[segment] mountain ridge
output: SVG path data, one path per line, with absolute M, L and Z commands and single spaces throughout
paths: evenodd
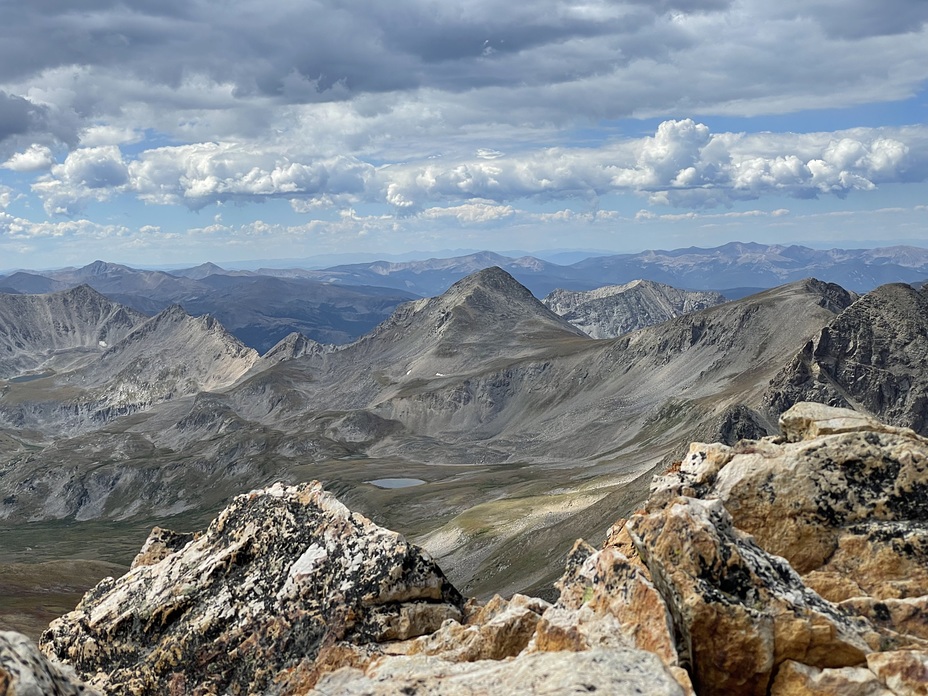
M 64 358 L 63 354 L 77 351 L 99 353 L 108 345 L 122 339 L 145 320 L 145 316 L 110 300 L 85 284 L 71 289 L 37 295 L 0 295 L 0 378 L 16 377 L 18 374 L 53 367 Z
M 637 279 L 626 284 L 606 286 L 594 290 L 577 292 L 558 289 L 544 297 L 542 301 L 550 309 L 593 338 L 613 338 L 625 333 L 725 302 L 725 298 L 719 293 L 704 291 L 683 291 L 668 285 L 641 279 Z

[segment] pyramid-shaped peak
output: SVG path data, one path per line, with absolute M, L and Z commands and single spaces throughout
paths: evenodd
M 500 293 L 514 298 L 536 300 L 531 292 L 506 271 L 497 266 L 491 266 L 471 274 L 454 284 L 444 295 L 449 296 L 469 294 L 479 290 L 483 290 L 495 293 Z
M 114 271 L 124 271 L 129 269 L 125 266 L 109 263 L 101 260 L 97 260 L 81 268 L 80 270 L 83 275 L 96 276 L 104 275 Z
M 83 283 L 72 288 L 60 291 L 56 294 L 66 298 L 79 299 L 92 299 L 108 303 L 112 302 L 105 296 L 86 283 Z
M 211 262 L 206 262 L 194 267 L 173 271 L 169 274 L 179 277 L 183 277 L 195 280 L 201 280 L 212 275 L 222 275 L 228 273 L 225 269 Z

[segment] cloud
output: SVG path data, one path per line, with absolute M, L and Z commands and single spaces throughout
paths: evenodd
M 549 129 L 633 116 L 776 113 L 908 98 L 928 79 L 928 42 L 925 3 L 899 0 L 874 5 L 870 0 L 769 1 L 687 0 L 535 0 L 504 5 L 477 0 L 445 6 L 423 0 L 398 0 L 387 5 L 369 0 L 264 3 L 257 0 L 232 0 L 217 13 L 215 3 L 96 0 L 80 9 L 59 0 L 43 3 L 41 12 L 28 3 L 8 7 L 0 35 L 0 135 L 27 132 L 74 145 L 77 132 L 83 132 L 82 147 L 119 144 L 127 134 L 153 130 L 185 143 L 209 140 L 267 143 L 280 128 L 292 139 L 305 142 L 335 140 L 330 154 L 357 154 L 372 147 L 393 147 L 408 130 L 421 150 L 423 138 L 452 145 L 473 136 L 486 151 L 498 150 L 511 129 L 544 134 Z M 477 137 L 489 132 L 499 136 L 495 143 Z
M 285 155 L 271 151 L 264 151 L 228 143 L 203 143 L 195 145 L 160 148 L 144 152 L 129 168 L 132 190 L 145 202 L 168 205 L 181 203 L 193 209 L 198 209 L 217 202 L 285 198 L 291 200 L 325 198 L 330 194 L 344 197 L 362 193 L 374 167 L 350 157 L 335 157 L 305 162 L 293 161 Z
M 799 16 L 811 18 L 821 25 L 827 36 L 844 39 L 856 39 L 875 36 L 896 36 L 901 34 L 918 33 L 928 21 L 928 7 L 925 3 L 906 0 L 884 0 L 878 4 L 863 0 L 832 0 L 814 3 L 793 0 L 790 2 L 780 3 L 780 11 L 796 11 Z
M 37 144 L 32 144 L 26 151 L 15 153 L 4 163 L 1 166 L 6 169 L 19 172 L 31 172 L 48 169 L 54 164 L 54 158 L 51 149 L 46 146 Z
M 493 222 L 512 217 L 516 214 L 516 210 L 510 205 L 498 205 L 482 202 L 472 202 L 456 206 L 428 208 L 420 213 L 419 217 L 425 220 L 447 218 L 453 218 L 462 224 L 481 224 Z
M 137 129 L 107 125 L 95 125 L 87 128 L 80 134 L 80 146 L 85 147 L 96 147 L 110 145 L 120 145 L 140 142 L 144 136 Z
M 46 212 L 52 215 L 73 215 L 82 210 L 86 202 L 91 200 L 104 201 L 108 199 L 114 194 L 124 190 L 128 181 L 128 170 L 118 146 L 106 146 L 80 149 L 69 154 L 63 163 L 53 166 L 49 174 L 42 176 L 31 188 L 43 199 Z
M 506 211 L 508 205 L 519 200 L 554 201 L 576 200 L 595 209 L 603 195 L 630 193 L 644 197 L 652 204 L 694 209 L 713 208 L 772 195 L 805 198 L 872 190 L 886 184 L 928 180 L 928 127 L 847 130 L 833 133 L 713 133 L 703 124 L 684 119 L 662 122 L 651 137 L 610 141 L 599 147 L 558 147 L 497 154 L 490 160 L 480 151 L 471 156 L 428 158 L 380 167 L 352 156 L 320 157 L 232 143 L 202 143 L 145 150 L 131 160 L 115 145 L 76 149 L 32 185 L 50 214 L 76 215 L 88 201 L 104 201 L 117 194 L 128 194 L 154 205 L 183 205 L 194 211 L 223 202 L 253 202 L 274 199 L 286 199 L 296 213 L 314 214 L 323 209 L 351 207 L 360 202 L 389 206 L 395 214 L 455 217 L 462 222 L 483 222 Z M 5 166 L 23 164 L 14 157 Z M 34 150 L 33 161 L 46 151 Z
M 836 133 L 751 135 L 728 133 L 712 134 L 705 125 L 686 119 L 660 123 L 654 136 L 608 144 L 601 148 L 549 149 L 494 159 L 444 160 L 381 170 L 378 174 L 385 182 L 386 200 L 399 209 L 413 209 L 430 201 L 479 198 L 502 202 L 524 198 L 593 200 L 605 194 L 629 192 L 647 196 L 651 203 L 693 208 L 710 208 L 771 195 L 811 198 L 827 194 L 845 196 L 854 190 L 870 190 L 881 184 L 925 181 L 928 173 L 928 128 L 882 129 L 858 129 Z
M 104 239 L 129 236 L 133 233 L 128 227 L 117 225 L 104 225 L 85 219 L 57 221 L 35 221 L 12 215 L 6 212 L 0 212 L 0 238 L 16 240 L 27 239 L 58 238 L 74 237 L 88 239 Z

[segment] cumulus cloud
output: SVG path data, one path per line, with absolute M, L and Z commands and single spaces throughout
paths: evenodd
M 131 186 L 143 201 L 160 204 L 183 204 L 195 210 L 213 203 L 232 200 L 258 200 L 270 198 L 323 198 L 330 193 L 346 196 L 363 192 L 366 180 L 373 170 L 372 166 L 349 157 L 337 157 L 299 163 L 277 153 L 261 151 L 228 143 L 204 143 L 195 145 L 162 148 L 146 151 L 130 165 Z
M 482 222 L 512 213 L 508 205 L 517 200 L 578 200 L 595 209 L 601 196 L 619 193 L 636 193 L 654 204 L 696 209 L 718 207 L 771 195 L 807 198 L 871 190 L 883 184 L 922 181 L 928 178 L 928 128 L 866 129 L 814 134 L 768 133 L 712 133 L 706 125 L 687 119 L 661 122 L 652 136 L 608 142 L 600 147 L 544 148 L 485 158 L 480 151 L 469 157 L 429 158 L 379 167 L 353 156 L 306 157 L 231 143 L 207 143 L 149 149 L 128 160 L 116 145 L 77 149 L 32 185 L 50 213 L 74 215 L 90 200 L 102 201 L 124 192 L 153 205 L 183 205 L 195 211 L 216 203 L 285 199 L 296 212 L 311 214 L 327 208 L 343 208 L 363 202 L 389 205 L 395 214 L 454 217 L 463 222 Z
M 15 153 L 4 163 L 1 166 L 6 169 L 19 172 L 30 172 L 44 170 L 50 168 L 54 162 L 54 158 L 51 149 L 47 146 L 36 144 L 32 144 L 29 148 L 22 152 Z
M 418 215 L 423 219 L 430 219 L 453 218 L 463 224 L 480 224 L 492 222 L 512 217 L 517 211 L 510 205 L 498 205 L 490 203 L 476 201 L 456 206 L 430 208 L 423 211 Z
M 478 158 L 467 161 L 442 160 L 421 165 L 390 168 L 377 173 L 385 180 L 386 200 L 399 209 L 412 209 L 428 201 L 480 198 L 501 202 L 523 198 L 583 198 L 591 200 L 609 193 L 633 192 L 646 196 L 652 203 L 694 208 L 723 206 L 739 200 L 752 200 L 768 194 L 807 198 L 825 194 L 846 195 L 855 190 L 870 190 L 881 184 L 925 180 L 928 161 L 928 128 L 862 129 L 837 133 L 796 134 L 712 134 L 706 126 L 687 119 L 661 123 L 652 137 L 613 143 L 598 149 L 550 149 L 486 161 Z
M 124 189 L 128 181 L 128 168 L 118 147 L 114 146 L 87 148 L 76 150 L 69 154 L 63 163 L 53 166 L 48 174 L 43 176 L 31 187 L 42 199 L 47 213 L 59 215 L 74 215 L 81 210 L 89 200 L 104 201 Z
M 129 236 L 132 231 L 125 226 L 100 224 L 86 219 L 81 219 L 57 221 L 36 221 L 12 215 L 6 212 L 0 212 L 0 238 L 15 240 L 51 238 L 68 238 L 72 237 L 88 239 L 103 239 Z

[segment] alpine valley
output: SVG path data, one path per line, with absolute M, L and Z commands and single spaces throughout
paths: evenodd
M 648 498 L 653 478 L 685 457 L 690 441 L 732 445 L 777 434 L 780 417 L 801 401 L 852 409 L 896 432 L 928 437 L 928 289 L 928 250 L 911 248 L 853 251 L 731 244 L 724 247 L 591 258 L 569 266 L 484 253 L 453 259 L 302 269 L 225 270 L 211 264 L 179 271 L 144 271 L 101 262 L 79 269 L 0 275 L 0 627 L 37 635 L 102 577 L 123 575 L 154 526 L 190 531 L 202 528 L 242 492 L 290 487 L 315 480 L 350 508 L 423 547 L 444 572 L 439 595 L 460 614 L 462 593 L 482 599 L 524 593 L 552 602 L 572 591 L 563 570 L 593 554 L 573 546 L 579 537 L 599 546 L 616 520 L 630 518 Z M 67 654 L 64 624 L 58 624 L 54 650 Z M 629 526 L 633 537 L 650 534 L 641 520 Z M 687 662 L 664 659 L 679 678 Z

